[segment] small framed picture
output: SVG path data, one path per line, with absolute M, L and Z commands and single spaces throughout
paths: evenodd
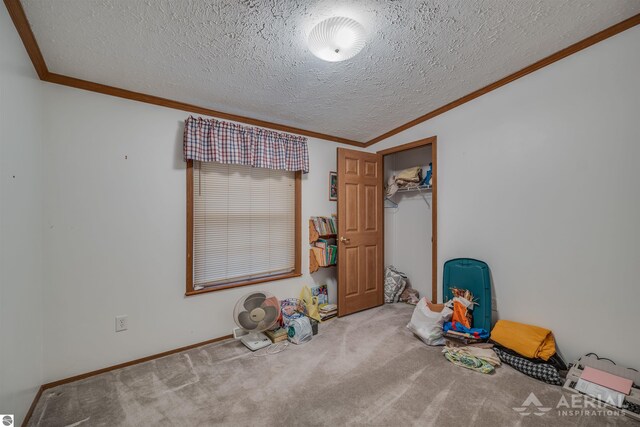
M 329 172 L 329 200 L 332 201 L 337 201 L 338 196 L 337 189 L 337 172 Z

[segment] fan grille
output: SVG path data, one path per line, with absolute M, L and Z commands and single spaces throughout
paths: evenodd
M 250 332 L 261 332 L 272 328 L 277 322 L 280 315 L 280 304 L 276 297 L 267 292 L 253 292 L 242 297 L 236 304 L 234 310 L 234 320 L 239 327 Z

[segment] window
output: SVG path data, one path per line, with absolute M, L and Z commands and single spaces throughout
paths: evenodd
M 300 187 L 301 173 L 239 165 L 208 162 L 188 161 L 187 173 L 187 295 L 291 277 L 300 276 Z

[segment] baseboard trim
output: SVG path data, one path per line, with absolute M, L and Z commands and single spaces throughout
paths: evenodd
M 22 424 L 23 427 L 26 427 L 35 409 L 36 405 L 40 398 L 45 388 L 41 385 L 38 390 L 26 414 Z
M 170 350 L 119 364 L 81 374 L 44 384 L 40 386 L 28 411 L 22 424 L 23 427 L 27 426 L 38 402 L 41 396 L 45 390 L 69 383 L 84 379 L 114 370 L 146 362 L 163 357 L 184 351 L 232 338 L 232 335 L 227 335 L 194 344 Z

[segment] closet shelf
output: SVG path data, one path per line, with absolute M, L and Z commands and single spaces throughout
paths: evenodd
M 318 237 L 321 238 L 326 239 L 335 238 L 338 236 L 335 234 L 319 234 Z
M 309 261 L 309 269 L 310 273 L 313 273 L 317 271 L 321 268 L 335 267 L 338 263 L 334 263 L 323 265 L 319 262 L 318 255 L 314 254 L 314 250 L 310 250 Z
M 420 192 L 420 193 L 425 192 L 431 192 L 433 188 L 431 185 L 423 185 L 419 186 L 406 188 L 399 188 L 394 195 L 389 196 L 385 195 L 385 199 L 390 201 L 393 202 L 391 199 L 395 194 L 399 193 Z
M 397 193 L 411 192 L 418 191 L 432 191 L 432 186 L 428 185 L 424 185 L 424 186 L 411 187 L 407 188 L 401 188 L 397 190 Z
M 391 199 L 396 194 L 401 193 L 405 193 L 416 192 L 420 193 L 425 201 L 429 206 L 429 203 L 424 194 L 425 193 L 432 192 L 433 187 L 429 185 L 423 185 L 419 186 L 406 188 L 402 188 L 398 189 L 394 195 L 390 196 L 385 196 L 385 202 L 389 202 L 391 204 L 390 208 L 398 208 L 398 203 Z

